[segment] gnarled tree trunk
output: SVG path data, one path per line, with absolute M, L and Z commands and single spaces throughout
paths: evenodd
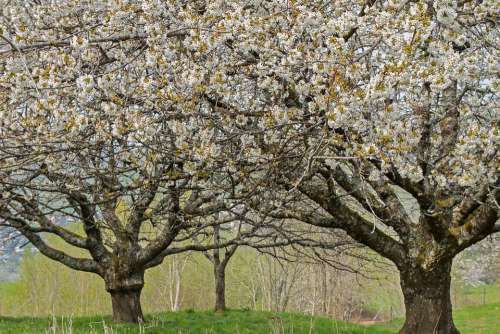
M 113 320 L 118 323 L 144 323 L 144 318 L 140 301 L 141 292 L 144 285 L 144 272 L 142 271 L 135 273 L 123 273 L 117 274 L 113 272 L 108 273 L 105 278 L 106 285 L 106 289 L 110 294 L 112 300 Z
M 399 333 L 404 334 L 460 334 L 454 324 L 452 316 L 452 307 L 450 295 L 451 272 L 451 260 L 448 260 L 444 263 L 438 264 L 432 271 L 425 271 L 417 266 L 410 266 L 401 270 L 400 277 L 406 310 L 406 318 L 404 326 Z
M 111 296 L 112 302 L 113 316 L 113 320 L 118 323 L 144 323 L 144 318 L 140 302 L 140 298 L 142 287 L 140 289 L 126 290 L 117 290 L 109 292 Z

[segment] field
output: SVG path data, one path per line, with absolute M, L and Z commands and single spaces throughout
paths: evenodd
M 322 317 L 313 317 L 290 313 L 279 313 L 242 310 L 231 310 L 221 314 L 208 311 L 188 311 L 161 313 L 148 316 L 147 324 L 143 326 L 122 326 L 112 325 L 110 317 L 82 317 L 74 318 L 70 317 L 56 318 L 0 318 L 0 334 L 7 334 L 140 334 L 258 334 L 388 334 L 395 333 L 401 324 L 401 320 L 396 320 L 388 324 L 382 324 L 371 326 L 364 326 L 351 324 Z M 489 304 L 468 307 L 455 312 L 456 324 L 463 334 L 500 334 L 500 304 Z
M 471 306 L 460 309 L 454 312 L 454 319 L 456 325 L 462 334 L 500 334 L 500 303 L 495 303 L 493 304 L 489 304 L 477 306 Z M 396 320 L 382 327 L 390 330 L 386 333 L 395 333 L 402 324 L 402 320 Z M 378 333 L 379 327 L 374 327 L 373 331 L 369 331 L 366 333 Z
M 0 334 L 43 334 L 47 333 L 62 334 L 104 333 L 125 334 L 139 333 L 150 334 L 232 334 L 236 333 L 247 334 L 273 334 L 332 333 L 345 334 L 349 333 L 356 334 L 389 334 L 392 330 L 382 327 L 365 327 L 332 320 L 321 317 L 316 317 L 287 313 L 279 313 L 238 310 L 233 310 L 220 314 L 209 311 L 186 311 L 153 315 L 148 318 L 148 323 L 143 327 L 109 325 L 110 317 L 90 317 L 57 319 L 13 318 L 0 320 Z

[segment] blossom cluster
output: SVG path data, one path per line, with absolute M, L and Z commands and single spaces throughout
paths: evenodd
M 426 174 L 435 187 L 454 189 L 462 193 L 496 182 L 498 175 L 498 47 L 499 37 L 492 21 L 499 13 L 494 1 L 346 1 L 299 0 L 245 1 L 230 0 L 202 1 L 115 0 L 89 2 L 61 0 L 26 4 L 22 1 L 2 1 L 3 14 L 0 20 L 2 36 L 10 42 L 1 48 L 0 72 L 2 131 L 4 145 L 31 147 L 38 160 L 44 151 L 46 163 L 54 170 L 77 159 L 60 148 L 80 147 L 91 155 L 102 148 L 102 143 L 113 143 L 113 160 L 133 165 L 141 171 L 151 155 L 170 161 L 184 160 L 181 169 L 191 175 L 202 175 L 221 167 L 236 172 L 235 165 L 262 164 L 294 151 L 296 156 L 338 156 L 377 160 L 384 169 L 396 168 L 403 177 L 418 181 Z M 422 170 L 422 148 L 430 170 Z M 15 154 L 9 150 L 6 154 L 11 160 Z M 2 162 L 2 168 L 9 168 L 9 163 Z

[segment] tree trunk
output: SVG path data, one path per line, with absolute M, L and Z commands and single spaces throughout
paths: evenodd
M 433 271 L 425 271 L 418 267 L 408 267 L 401 270 L 400 277 L 406 310 L 406 319 L 404 325 L 399 334 L 460 334 L 454 324 L 452 316 L 452 307 L 450 295 L 451 271 L 451 260 L 439 265 Z
M 140 298 L 142 287 L 138 289 L 124 290 L 114 290 L 109 292 L 112 298 L 113 320 L 117 323 L 144 323 L 144 318 L 140 302 Z
M 141 292 L 144 285 L 144 272 L 139 270 L 140 271 L 131 272 L 125 268 L 121 268 L 124 270 L 109 270 L 105 275 L 106 290 L 110 293 L 112 301 L 113 319 L 116 323 L 143 323 L 144 321 L 140 300 Z
M 222 312 L 226 310 L 225 295 L 225 265 L 221 263 L 221 264 L 214 266 L 215 288 L 215 298 L 216 296 L 215 305 L 215 312 Z

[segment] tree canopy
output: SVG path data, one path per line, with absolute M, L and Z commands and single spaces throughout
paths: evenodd
M 86 247 L 104 237 L 94 233 L 100 211 L 112 230 L 118 224 L 102 206 L 116 207 L 117 193 L 133 201 L 131 219 L 141 223 L 127 225 L 129 235 L 136 236 L 159 197 L 156 214 L 169 222 L 150 245 L 138 251 L 138 260 L 144 265 L 161 253 L 171 241 L 169 233 L 183 217 L 206 216 L 218 210 L 223 198 L 230 198 L 279 219 L 294 219 L 322 227 L 343 229 L 352 237 L 394 262 L 400 271 L 408 318 L 401 333 L 426 333 L 437 328 L 439 333 L 457 333 L 452 321 L 449 294 L 449 271 L 454 255 L 498 230 L 499 200 L 498 28 L 495 1 L 312 0 L 216 1 L 6 1 L 2 2 L 0 62 L 1 79 L 0 178 L 4 207 L 1 217 L 25 233 L 49 231 L 77 246 Z M 36 227 L 29 227 L 25 220 L 43 216 L 46 210 L 64 211 L 67 205 L 87 224 L 87 240 L 83 242 L 60 227 L 38 218 Z M 86 208 L 89 202 L 99 206 L 99 210 Z M 30 241 L 44 245 L 34 234 Z M 64 254 L 55 254 L 62 262 Z

